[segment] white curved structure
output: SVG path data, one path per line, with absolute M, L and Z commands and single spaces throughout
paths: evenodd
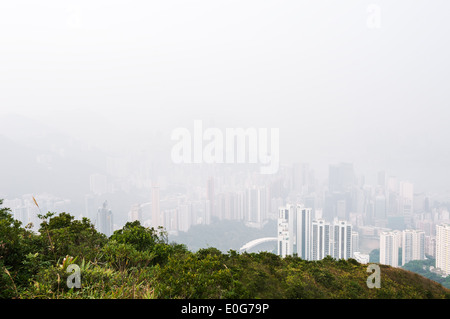
M 263 243 L 270 242 L 277 242 L 278 238 L 276 237 L 264 237 L 266 238 L 261 238 L 253 240 L 245 244 L 240 248 L 240 252 L 243 252 L 248 250 L 254 247 Z

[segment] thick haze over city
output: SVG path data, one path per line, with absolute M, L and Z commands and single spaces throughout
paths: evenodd
M 314 172 L 312 184 L 329 187 L 329 165 L 352 162 L 355 173 L 355 185 L 377 185 L 380 170 L 414 185 L 414 191 L 444 202 L 450 200 L 450 152 L 448 147 L 450 108 L 450 44 L 450 4 L 446 1 L 150 1 L 42 1 L 2 2 L 0 8 L 0 198 L 10 201 L 30 194 L 38 198 L 56 198 L 70 204 L 53 204 L 52 208 L 64 207 L 77 218 L 82 215 L 95 219 L 98 207 L 107 199 L 118 229 L 128 220 L 133 206 L 152 201 L 151 188 L 157 185 L 162 198 L 184 195 L 185 201 L 208 199 L 208 179 L 214 178 L 215 194 L 271 183 L 275 175 L 260 175 L 253 164 L 175 164 L 170 151 L 176 143 L 170 136 L 176 128 L 183 127 L 193 132 L 195 119 L 203 122 L 203 128 L 268 128 L 279 128 L 279 171 L 286 186 L 292 174 L 288 173 L 294 163 L 307 163 Z M 276 196 L 284 206 L 292 196 L 289 185 L 284 196 Z M 322 193 L 315 187 L 316 207 L 323 208 Z M 267 215 L 276 220 L 276 209 L 272 203 Z M 142 223 L 152 214 L 143 207 Z M 180 199 L 167 210 L 179 209 Z M 362 213 L 347 209 L 347 215 Z M 300 189 L 300 197 L 311 194 Z

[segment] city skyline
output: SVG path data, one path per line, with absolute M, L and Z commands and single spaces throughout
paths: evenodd
M 434 234 L 433 226 L 437 220 L 445 221 L 449 219 L 449 214 L 446 208 L 438 210 L 432 195 L 424 193 L 414 193 L 412 184 L 393 177 L 383 171 L 379 172 L 376 185 L 369 185 L 356 178 L 335 177 L 339 167 L 343 167 L 348 176 L 356 176 L 351 163 L 329 165 L 330 178 L 320 182 L 314 177 L 314 171 L 306 164 L 296 164 L 266 180 L 259 178 L 259 174 L 249 175 L 236 179 L 239 173 L 213 177 L 207 174 L 194 189 L 184 188 L 182 192 L 173 193 L 169 191 L 171 183 L 166 180 L 162 187 L 163 197 L 159 198 L 159 188 L 152 183 L 143 184 L 141 191 L 148 196 L 146 201 L 134 202 L 123 210 L 112 208 L 114 219 L 121 221 L 114 224 L 114 229 L 119 229 L 126 221 L 139 220 L 143 225 L 155 227 L 162 225 L 172 234 L 182 231 L 188 231 L 191 226 L 198 224 L 208 225 L 213 220 L 236 220 L 245 222 L 248 226 L 261 227 L 269 220 L 276 220 L 279 207 L 299 200 L 312 210 L 314 220 L 325 218 L 328 223 L 337 218 L 353 224 L 359 232 L 366 232 L 371 226 L 380 229 L 422 229 L 426 233 L 428 243 Z M 89 179 L 91 192 L 85 196 L 83 213 L 75 214 L 77 218 L 88 217 L 97 225 L 98 221 L 97 211 L 104 202 L 102 198 L 108 194 L 112 197 L 121 187 L 108 185 L 106 176 L 95 173 Z M 25 222 L 31 220 L 29 211 L 36 211 L 30 199 L 24 196 L 23 200 L 6 198 L 4 205 L 10 205 L 17 217 Z M 68 199 L 63 200 L 55 197 L 54 201 L 61 204 L 47 206 L 51 209 L 63 205 L 63 209 L 67 211 L 72 200 Z M 139 218 L 130 218 L 132 210 L 140 210 Z M 381 197 L 383 202 L 383 215 L 377 210 Z M 153 201 L 162 206 L 158 214 L 158 208 L 154 208 Z M 120 172 L 124 169 L 119 165 L 114 169 Z M 154 216 L 162 221 L 154 224 Z M 35 196 L 40 202 L 42 197 Z M 298 167 L 304 168 L 299 172 Z
M 342 298 L 347 299 L 450 298 L 450 150 L 447 145 L 450 134 L 450 45 L 446 40 L 450 33 L 450 2 L 417 0 L 371 1 L 236 0 L 92 1 L 23 0 L 0 3 L 0 174 L 0 296 L 13 299 L 40 298 L 128 298 L 157 299 L 222 298 L 232 300 L 278 298 Z M 183 301 L 181 313 L 200 314 L 250 313 L 258 308 L 273 318 L 284 305 L 249 303 L 206 307 Z

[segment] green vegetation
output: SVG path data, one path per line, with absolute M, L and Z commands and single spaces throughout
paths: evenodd
M 426 260 L 414 260 L 409 262 L 402 266 L 402 268 L 415 273 L 439 283 L 445 287 L 450 289 L 450 276 L 443 277 L 435 272 L 433 272 L 435 264 L 435 259 L 428 255 Z
M 238 254 L 234 249 L 225 253 L 214 247 L 200 249 L 195 252 L 190 251 L 183 245 L 168 242 L 167 234 L 163 230 L 143 227 L 139 222 L 128 223 L 109 238 L 97 232 L 88 219 L 76 220 L 71 215 L 64 213 L 57 215 L 49 213 L 42 216 L 39 232 L 35 233 L 12 218 L 10 211 L 5 208 L 0 210 L 0 298 L 215 298 L 450 298 L 450 291 L 437 283 L 411 272 L 381 265 L 381 289 L 369 289 L 366 284 L 367 276 L 366 267 L 353 260 L 336 260 L 328 257 L 320 261 L 306 261 L 296 257 L 281 258 L 274 254 L 266 252 Z M 72 275 L 66 271 L 71 264 L 78 264 L 81 272 L 81 288 L 67 288 L 67 278 Z

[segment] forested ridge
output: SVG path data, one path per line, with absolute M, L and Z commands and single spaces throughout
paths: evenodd
M 138 221 L 128 223 L 109 238 L 97 231 L 91 221 L 86 218 L 78 220 L 68 213 L 39 215 L 41 221 L 38 233 L 13 218 L 9 208 L 1 208 L 0 213 L 0 298 L 24 298 L 105 298 L 109 299 L 142 298 L 277 298 L 438 298 L 450 298 L 450 290 L 433 281 L 406 270 L 381 265 L 381 288 L 368 288 L 366 283 L 368 275 L 367 266 L 360 264 L 355 260 L 336 260 L 329 257 L 319 261 L 308 261 L 295 257 L 282 258 L 272 253 L 239 253 L 233 250 L 224 253 L 212 247 L 191 251 L 181 244 L 169 243 L 166 232 L 162 228 L 156 229 L 143 227 Z M 72 263 L 80 267 L 81 288 L 68 288 L 67 278 L 72 275 L 68 270 Z

